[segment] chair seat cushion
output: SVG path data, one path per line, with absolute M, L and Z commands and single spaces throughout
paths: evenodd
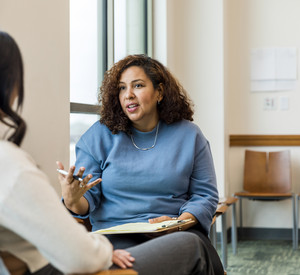
M 236 192 L 234 195 L 237 197 L 251 198 L 262 199 L 287 199 L 292 197 L 293 195 L 293 193 L 272 193 L 254 192 L 248 192 L 244 191 L 246 192 Z

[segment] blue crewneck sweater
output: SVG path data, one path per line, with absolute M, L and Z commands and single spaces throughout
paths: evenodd
M 218 201 L 218 195 L 215 172 L 209 144 L 197 125 L 185 120 L 168 125 L 161 121 L 160 124 L 155 147 L 147 151 L 138 150 L 133 144 L 130 136 L 123 132 L 113 135 L 109 129 L 98 121 L 81 137 L 76 146 L 76 167 L 85 166 L 86 174 L 91 173 L 94 179 L 101 177 L 102 182 L 85 193 L 85 197 L 89 203 L 89 215 L 94 231 L 112 226 L 130 222 L 147 222 L 149 218 L 153 218 L 165 215 L 173 217 L 185 212 L 193 214 L 198 220 L 204 230 L 208 234 Z M 134 142 L 141 148 L 147 148 L 153 145 L 156 132 L 156 128 L 150 132 L 143 132 L 133 129 Z

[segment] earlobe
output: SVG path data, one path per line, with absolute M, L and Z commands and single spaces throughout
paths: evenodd
M 157 98 L 157 104 L 160 104 L 164 97 L 160 94 L 159 94 Z
M 164 84 L 160 83 L 158 89 L 159 94 L 158 97 L 158 103 L 160 103 L 162 101 L 163 97 L 163 85 Z

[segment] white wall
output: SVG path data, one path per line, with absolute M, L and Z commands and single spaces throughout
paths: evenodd
M 22 147 L 32 155 L 40 167 L 49 177 L 57 192 L 60 192 L 56 170 L 56 160 L 61 160 L 67 168 L 69 165 L 69 1 L 65 0 L 53 0 L 49 1 L 31 0 L 0 0 L 0 29 L 7 32 L 14 37 L 20 48 L 23 56 L 25 75 L 25 97 L 24 108 L 22 114 L 28 125 L 27 133 L 24 141 Z
M 201 0 L 190 0 L 186 1 L 178 0 L 168 0 L 164 1 L 158 0 L 154 2 L 154 57 L 164 63 L 179 80 L 188 92 L 195 104 L 195 122 L 199 126 L 210 143 L 214 159 L 220 196 L 224 196 L 225 191 L 224 178 L 224 147 L 225 140 L 224 137 L 224 95 L 223 70 L 223 7 L 222 0 L 213 1 Z M 166 16 L 160 16 L 157 12 L 166 11 Z
M 225 2 L 225 12 L 226 58 L 225 67 L 226 77 L 227 109 L 228 119 L 227 123 L 228 129 L 228 134 L 299 134 L 300 130 L 299 118 L 300 114 L 300 92 L 299 82 L 294 90 L 278 92 L 261 92 L 255 93 L 249 91 L 249 60 L 251 47 L 298 47 L 298 66 L 299 60 L 300 36 L 298 32 L 300 21 L 299 13 L 300 7 L 300 1 L 294 0 L 251 0 L 244 1 L 232 0 Z M 244 208 L 245 212 L 243 224 L 250 227 L 268 227 L 291 228 L 292 223 L 291 214 L 292 209 L 289 201 L 284 201 L 279 204 L 274 202 L 257 202 L 253 203 L 245 201 Z M 229 151 L 228 181 L 231 193 L 242 190 L 244 147 L 231 147 Z M 290 149 L 292 156 L 292 169 L 293 191 L 300 192 L 299 180 L 300 176 L 300 149 L 296 147 L 252 147 L 248 149 L 270 151 Z M 273 111 L 263 111 L 263 99 L 270 96 L 278 101 L 280 96 L 288 96 L 290 104 L 290 109 L 282 112 L 279 108 Z
M 300 1 L 296 0 L 220 0 L 216 1 L 206 0 L 155 0 L 154 5 L 154 57 L 162 61 L 173 72 L 188 91 L 196 105 L 195 121 L 201 128 L 211 144 L 216 170 L 220 195 L 230 196 L 236 191 L 242 191 L 244 147 L 229 147 L 229 134 L 299 134 L 300 126 L 297 119 L 300 115 L 300 103 L 299 82 L 295 90 L 291 91 L 271 93 L 251 93 L 249 87 L 250 49 L 254 47 L 283 47 L 288 46 L 300 48 L 300 35 L 298 35 Z M 289 201 L 284 201 L 277 204 L 272 202 L 268 204 L 259 202 L 255 204 L 245 203 L 244 208 L 248 218 L 244 214 L 244 225 L 252 227 L 266 227 L 291 228 L 291 206 Z M 300 178 L 300 148 L 294 147 L 252 147 L 253 150 L 265 150 L 272 151 L 277 150 L 290 149 L 292 154 L 292 166 L 293 192 L 300 192 L 300 186 L 298 182 Z M 289 111 L 263 111 L 263 99 L 270 95 L 278 100 L 281 95 L 289 97 L 290 107 Z M 159 15 L 160 11 L 165 11 L 166 16 Z

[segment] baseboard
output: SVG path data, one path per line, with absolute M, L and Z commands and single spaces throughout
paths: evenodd
M 244 227 L 246 228 L 238 228 L 238 239 L 241 240 L 292 240 L 292 229 L 284 228 L 250 228 Z
M 238 241 L 239 240 L 292 240 L 292 229 L 284 228 L 262 228 L 245 227 L 241 228 L 237 228 Z M 227 231 L 227 238 L 228 242 L 231 242 L 231 226 Z M 219 231 L 217 234 L 217 241 L 219 242 L 221 239 L 221 234 Z

